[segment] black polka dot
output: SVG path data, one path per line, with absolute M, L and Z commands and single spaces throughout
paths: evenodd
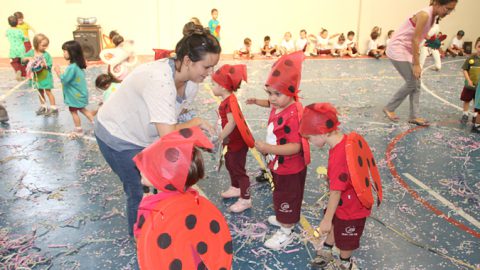
M 202 262 L 200 262 L 197 267 L 197 270 L 206 270 L 207 269 L 204 263 Z
M 227 254 L 232 254 L 233 250 L 232 241 L 227 242 L 224 246 L 224 249 Z
M 210 223 L 210 228 L 211 232 L 214 232 L 212 233 L 217 234 L 220 230 L 220 225 L 216 220 L 212 220 Z
M 344 200 L 340 199 L 338 205 L 338 206 L 342 206 L 343 205 L 343 201 Z
M 365 183 L 366 187 L 370 187 L 369 186 L 370 182 L 369 184 L 369 179 L 367 176 L 365 179 Z
M 171 184 L 167 184 L 165 187 L 166 190 L 174 191 L 178 190 Z
M 360 139 L 358 142 L 360 148 L 362 149 L 363 147 L 363 145 Z
M 188 229 L 191 230 L 195 228 L 197 221 L 197 219 L 195 215 L 188 215 L 185 220 L 185 224 Z
M 142 187 L 143 191 L 143 193 L 149 193 L 150 192 L 150 188 L 147 186 L 143 185 Z
M 229 70 L 230 75 L 231 74 L 234 74 L 235 72 L 235 68 L 233 67 L 232 66 Z
M 343 173 L 339 175 L 339 180 L 343 182 L 346 182 L 348 179 L 348 175 L 347 173 Z
M 170 264 L 169 269 L 170 270 L 181 270 L 182 268 L 182 262 L 178 259 L 173 260 Z
M 167 249 L 171 244 L 172 240 L 169 234 L 168 233 L 164 233 L 160 235 L 159 235 L 157 239 L 157 245 L 162 249 Z
M 374 158 L 372 158 L 372 164 L 375 168 L 376 164 Z
M 182 135 L 184 138 L 188 138 L 192 136 L 193 135 L 193 131 L 189 128 L 183 128 L 185 129 L 181 129 L 179 132 L 181 136 Z
M 291 67 L 292 65 L 293 67 L 293 61 L 292 61 L 288 59 L 287 59 L 284 64 L 287 66 Z
M 283 145 L 287 143 L 287 139 L 285 138 L 281 138 L 279 142 L 280 142 L 280 145 Z
M 279 156 L 278 158 L 278 162 L 279 164 L 283 164 L 284 162 L 284 156 Z
M 227 270 L 227 269 L 223 267 L 218 270 Z
M 291 85 L 288 87 L 288 89 L 291 93 L 295 93 L 295 87 Z
M 137 225 L 138 228 L 141 229 L 145 221 L 145 217 L 142 215 L 144 214 L 140 215 Z
M 272 74 L 272 76 L 277 77 L 281 75 L 279 74 L 281 74 L 279 70 L 275 70 Z
M 287 134 L 289 134 L 291 132 L 291 128 L 289 126 L 285 126 L 284 128 L 284 132 Z
M 196 250 L 197 248 L 197 252 L 201 255 L 205 254 L 208 250 L 208 247 L 206 243 L 204 242 L 199 242 L 197 245 Z
M 334 124 L 334 122 L 330 119 L 329 118 L 326 122 L 326 127 L 330 129 L 331 128 L 333 128 Z
M 358 156 L 358 163 L 361 168 L 363 165 L 363 160 L 361 156 Z
M 277 124 L 280 125 L 283 123 L 283 118 L 281 117 L 277 120 Z
M 179 157 L 180 154 L 178 150 L 174 148 L 170 148 L 165 151 L 165 158 L 169 161 L 173 163 L 177 161 L 178 161 Z

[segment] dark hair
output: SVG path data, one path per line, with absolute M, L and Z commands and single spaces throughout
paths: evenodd
M 18 25 L 18 21 L 17 17 L 12 15 L 13 16 L 9 16 L 8 18 L 8 22 L 11 27 L 16 27 Z
M 190 187 L 197 183 L 197 182 L 205 176 L 204 162 L 203 159 L 202 154 L 199 148 L 195 147 L 194 147 L 192 151 L 193 151 L 192 156 L 192 162 L 191 162 L 187 178 L 185 185 L 186 187 Z
M 394 33 L 394 30 L 390 30 L 387 32 L 387 36 L 392 35 L 390 34 Z
M 105 91 L 112 82 L 116 83 L 120 82 L 120 81 L 116 79 L 113 75 L 109 74 L 101 74 L 96 78 L 95 83 L 96 87 L 101 89 Z
M 463 30 L 459 30 L 457 33 L 457 35 L 464 36 L 465 34 L 465 32 Z
M 476 41 L 474 46 L 476 47 L 477 45 L 480 41 L 480 37 L 478 37 Z
M 345 37 L 343 33 L 338 37 L 338 41 L 345 41 Z
M 264 37 L 264 41 L 270 41 L 270 39 L 271 41 L 270 36 L 269 37 L 268 35 Z
M 200 24 L 197 24 L 191 21 L 190 21 L 188 22 L 184 25 L 184 26 L 182 31 L 183 35 L 184 36 L 188 34 L 192 29 L 195 29 L 195 26 Z
M 307 33 L 308 32 L 304 29 L 303 29 L 299 31 L 301 32 L 299 33 L 303 32 Z
M 446 5 L 450 3 L 451 2 L 458 2 L 458 0 L 433 0 L 433 3 L 436 3 L 442 5 Z
M 18 19 L 23 19 L 24 17 L 23 13 L 19 11 L 18 11 L 14 13 L 14 16 Z
M 370 35 L 373 40 L 376 40 L 377 39 L 379 35 L 378 32 L 375 31 L 370 33 L 372 34 Z
M 219 11 L 215 8 L 214 7 L 211 11 L 211 14 L 215 13 L 213 12 L 217 12 Z
M 49 42 L 48 36 L 47 38 L 46 35 L 45 35 L 41 33 L 38 34 L 36 34 L 33 39 L 33 45 L 34 49 L 38 50 L 40 44 L 43 40 L 47 40 L 48 44 Z
M 324 28 L 323 27 L 320 33 L 321 34 L 326 33 L 324 32 L 328 32 L 328 30 Z
M 79 42 L 72 40 L 65 42 L 62 46 L 62 50 L 66 50 L 68 52 L 70 60 L 70 63 L 76 63 L 81 69 L 85 69 L 87 65 L 84 57 L 82 48 Z
M 120 35 L 116 30 L 112 30 L 109 34 L 109 38 L 113 41 L 112 42 L 115 46 L 116 47 L 123 42 L 124 42 L 124 40 L 123 36 Z
M 183 62 L 185 56 L 188 56 L 192 62 L 197 62 L 202 60 L 204 56 L 208 53 L 219 54 L 221 53 L 221 48 L 219 43 L 217 39 L 212 35 L 210 33 L 208 29 L 206 29 L 199 25 L 191 24 L 192 28 L 188 29 L 187 32 L 180 41 L 176 44 L 175 51 L 177 60 L 175 60 L 180 62 L 180 67 L 175 66 L 178 72 Z
M 245 45 L 250 44 L 252 43 L 250 42 L 252 42 L 250 38 L 249 39 L 248 37 L 244 39 L 244 43 Z
M 347 34 L 347 36 L 355 35 L 355 32 L 353 31 L 349 31 Z

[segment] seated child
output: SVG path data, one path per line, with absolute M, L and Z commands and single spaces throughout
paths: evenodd
M 387 34 L 387 38 L 386 40 L 385 47 L 387 47 L 394 33 L 394 30 L 389 30 Z
M 306 30 L 302 29 L 300 32 L 300 38 L 296 41 L 295 46 L 297 51 L 301 51 L 305 52 L 307 47 L 308 41 L 307 37 L 307 33 Z
M 371 32 L 371 39 L 369 40 L 368 47 L 366 53 L 366 55 L 373 57 L 377 59 L 378 59 L 383 55 L 385 51 L 384 46 L 379 46 L 377 40 L 379 36 L 378 32 L 374 32 Z
M 272 44 L 270 44 L 271 40 L 269 36 L 265 36 L 264 39 L 264 44 L 262 48 L 261 49 L 261 54 L 267 57 L 276 56 L 278 55 L 276 46 Z
M 340 35 L 339 33 L 329 36 L 328 31 L 327 29 L 322 29 L 319 35 L 317 36 L 309 35 L 313 38 L 311 39 L 315 38 L 316 45 L 315 49 L 314 54 L 319 55 L 327 55 L 331 54 L 331 51 L 332 47 L 329 40 Z
M 284 39 L 283 39 L 279 49 L 280 56 L 281 55 L 289 54 L 295 51 L 295 45 L 292 39 L 292 35 L 290 32 L 286 32 L 284 35 Z
M 244 39 L 243 45 L 239 50 L 235 50 L 234 53 L 234 57 L 235 59 L 244 57 L 250 59 L 252 59 L 254 56 L 251 49 L 252 45 L 252 43 L 251 39 L 247 37 L 247 38 Z
M 103 105 L 108 99 L 112 93 L 116 92 L 120 85 L 120 81 L 117 80 L 113 75 L 109 74 L 101 74 L 95 79 L 95 84 L 97 88 L 103 91 L 103 97 L 102 101 L 99 105 L 99 107 Z M 98 112 L 98 108 L 96 111 L 92 111 L 92 115 L 95 116 Z
M 355 34 L 353 31 L 349 31 L 347 34 L 347 41 L 346 39 L 347 50 L 351 53 L 351 57 L 355 57 L 359 56 L 357 45 L 357 43 L 355 40 Z
M 332 56 L 341 57 L 348 54 L 351 57 L 355 57 L 351 51 L 347 49 L 347 45 L 345 41 L 346 40 L 344 35 L 342 33 L 338 38 L 337 42 L 334 45 L 331 51 Z
M 459 56 L 463 56 L 464 55 L 463 44 L 464 43 L 463 40 L 462 40 L 465 34 L 466 33 L 462 30 L 459 30 L 457 33 L 456 37 L 453 38 L 450 45 L 447 49 L 446 51 L 446 55 L 450 54 L 453 57 Z
M 233 254 L 232 240 L 227 222 L 220 211 L 209 201 L 191 187 L 204 177 L 205 173 L 204 163 L 200 149 L 212 149 L 213 145 L 197 126 L 174 131 L 162 137 L 137 155 L 133 159 L 142 176 L 142 184 L 153 187 L 159 190 L 158 194 L 144 197 L 139 206 L 137 217 L 137 221 L 134 226 L 134 233 L 137 240 L 137 250 L 140 269 L 231 269 Z
M 377 200 L 378 206 L 382 199 L 382 193 L 380 176 L 370 149 L 366 141 L 359 135 L 353 132 L 347 135 L 338 130 L 339 123 L 336 110 L 330 103 L 315 103 L 305 107 L 300 125 L 300 133 L 314 145 L 320 148 L 326 144 L 330 147 L 328 163 L 328 177 L 330 194 L 326 210 L 317 230 L 321 235 L 328 235 L 321 249 L 317 251 L 317 257 L 311 262 L 312 266 L 323 269 L 333 262 L 337 269 L 343 270 L 352 269 L 354 264 L 351 258 L 353 251 L 359 248 L 362 234 L 364 229 L 366 218 L 370 215 L 374 200 L 372 193 L 372 189 L 377 192 Z M 340 262 L 334 262 L 332 251 L 334 244 L 340 251 Z M 373 179 L 371 181 L 370 172 Z

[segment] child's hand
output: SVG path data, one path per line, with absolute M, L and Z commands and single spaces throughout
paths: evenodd
M 21 61 L 23 63 L 28 63 L 31 59 L 32 61 L 32 57 L 25 57 L 27 58 L 22 58 Z
M 55 65 L 54 68 L 54 70 L 58 77 L 59 75 L 60 77 L 61 71 L 59 65 Z
M 256 98 L 248 98 L 246 101 L 246 103 L 247 105 L 252 104 L 256 104 L 256 100 L 257 102 Z
M 328 234 L 332 229 L 332 222 L 330 221 L 325 220 L 327 219 L 322 219 L 320 225 L 317 230 L 323 235 Z
M 268 144 L 264 142 L 260 141 L 256 141 L 255 144 L 255 148 L 260 152 L 263 154 L 269 154 L 268 147 L 269 149 L 270 144 Z
M 473 87 L 474 87 L 473 83 L 469 78 L 467 82 L 468 84 L 468 86 Z

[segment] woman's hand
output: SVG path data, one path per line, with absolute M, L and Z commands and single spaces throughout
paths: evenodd
M 413 67 L 413 74 L 414 76 L 417 80 L 420 79 L 422 71 L 421 68 L 422 67 L 418 64 L 414 64 Z
M 201 129 L 206 131 L 210 134 L 215 134 L 216 132 L 214 128 L 207 120 L 201 118 L 197 118 L 199 119 L 199 123 L 198 125 Z

